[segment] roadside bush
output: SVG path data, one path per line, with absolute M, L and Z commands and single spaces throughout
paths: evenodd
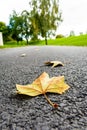
M 58 34 L 56 37 L 56 39 L 59 38 L 63 38 L 64 36 L 62 34 Z

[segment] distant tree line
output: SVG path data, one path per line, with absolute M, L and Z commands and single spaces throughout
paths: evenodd
M 10 15 L 9 21 L 9 25 L 7 27 L 4 22 L 0 22 L 0 31 L 3 32 L 4 40 L 4 41 L 15 40 L 18 42 L 24 40 L 22 39 L 26 39 L 27 45 L 29 41 L 29 37 L 32 40 L 38 40 L 39 35 L 45 39 L 45 44 L 47 44 L 47 39 L 50 35 L 54 35 L 58 27 L 60 22 L 62 21 L 61 16 L 61 12 L 59 10 L 59 0 L 30 0 L 29 5 L 29 10 L 23 10 L 21 13 L 21 14 L 16 13 L 16 11 L 12 11 L 14 12 Z

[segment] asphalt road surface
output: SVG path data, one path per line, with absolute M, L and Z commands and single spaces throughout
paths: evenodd
M 8 49 L 0 49 L 0 130 L 87 130 L 87 47 L 75 47 L 41 46 L 29 46 L 31 47 L 27 47 Z M 33 97 L 22 95 L 17 95 L 15 92 L 16 88 L 15 85 L 18 84 L 29 84 L 33 82 L 41 73 L 46 72 L 51 76 L 49 77 L 63 75 L 65 76 L 65 80 L 68 85 L 70 85 L 70 89 L 63 94 L 61 95 L 48 93 L 47 95 L 51 100 L 59 105 L 57 109 L 52 108 L 43 95 Z M 60 61 L 64 63 L 64 67 L 59 67 L 51 68 L 51 66 L 46 66 L 45 67 L 44 62 L 49 61 L 53 61 L 51 60 L 56 60 Z

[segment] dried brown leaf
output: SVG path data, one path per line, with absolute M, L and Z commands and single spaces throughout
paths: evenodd
M 53 67 L 51 68 L 59 66 L 64 66 L 64 64 L 60 61 L 49 61 L 44 63 L 46 64 L 44 65 L 49 65 L 47 66 L 51 65 Z
M 43 73 L 34 81 L 33 82 L 32 84 L 26 85 L 20 85 L 16 84 L 17 93 L 19 94 L 23 94 L 31 96 L 38 96 L 36 95 L 44 94 L 44 95 L 50 104 L 55 107 L 56 106 L 58 106 L 54 104 L 47 98 L 46 93 L 48 92 L 61 94 L 70 88 L 69 85 L 66 84 L 64 80 L 64 76 L 61 76 L 49 78 L 49 75 L 45 72 Z

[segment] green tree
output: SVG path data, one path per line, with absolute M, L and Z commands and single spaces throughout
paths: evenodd
M 0 32 L 4 33 L 3 34 L 3 39 L 4 41 L 8 41 L 11 40 L 10 34 L 10 30 L 8 26 L 3 22 L 1 20 L 0 25 Z
M 5 23 L 1 21 L 0 22 L 0 32 L 2 32 L 7 28 Z
M 22 40 L 23 36 L 22 34 L 23 28 L 22 24 L 23 26 L 23 20 L 22 16 L 17 14 L 16 11 L 13 11 L 13 14 L 11 15 L 10 16 L 9 29 L 10 27 L 11 33 L 12 38 L 18 42 L 18 41 Z
M 38 34 L 45 38 L 45 42 L 47 46 L 47 39 L 51 33 L 52 34 L 55 30 L 56 31 L 57 28 L 60 21 L 62 21 L 61 18 L 61 13 L 59 11 L 59 3 L 58 5 L 59 1 L 57 0 L 37 0 L 39 1 L 35 0 L 31 0 L 31 2 L 29 3 L 31 7 L 31 14 L 32 22 L 31 20 L 33 33 L 34 32 L 36 32 L 37 37 L 38 35 Z
M 23 30 L 22 28 L 22 33 L 23 37 L 27 40 L 26 41 L 28 45 L 28 41 L 30 34 L 30 25 L 29 12 L 27 10 L 23 10 L 25 11 L 21 11 L 23 12 L 21 13 L 23 22 L 22 26 Z
M 38 40 L 38 36 L 40 31 L 39 28 L 39 16 L 37 12 L 35 14 L 30 16 L 30 29 L 31 39 L 34 40 Z
M 72 30 L 71 32 L 70 30 L 70 35 L 68 36 L 75 36 L 75 32 Z
M 28 45 L 28 41 L 30 34 L 30 19 L 29 12 L 27 10 L 23 10 L 20 15 L 15 12 L 17 11 L 13 11 L 13 13 L 14 14 L 10 15 L 10 21 L 9 25 L 11 30 L 12 30 L 12 37 L 14 40 L 18 40 L 17 41 L 22 39 L 25 38 Z

